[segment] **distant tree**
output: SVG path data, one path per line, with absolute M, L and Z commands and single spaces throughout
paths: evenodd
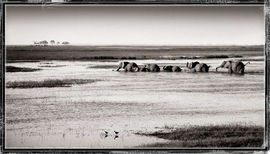
M 53 40 L 50 41 L 51 45 L 55 45 L 55 41 Z
M 65 41 L 61 43 L 65 45 L 71 44 L 69 42 Z
M 57 44 L 58 45 L 61 43 L 58 41 Z
M 44 40 L 45 41 L 40 41 L 39 43 L 45 46 L 48 45 L 48 41 Z
M 35 41 L 34 44 L 34 45 L 38 46 L 36 45 L 39 45 L 39 42 Z

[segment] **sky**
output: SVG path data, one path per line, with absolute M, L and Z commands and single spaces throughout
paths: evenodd
M 6 45 L 24 45 L 31 44 L 35 41 L 45 40 L 68 41 L 72 44 L 77 45 L 260 45 L 264 44 L 265 39 L 264 18 L 263 6 L 180 6 L 142 6 L 144 5 L 132 6 L 89 5 L 84 6 L 80 5 L 66 6 L 61 5 L 57 6 L 38 6 L 6 5 L 5 31 Z

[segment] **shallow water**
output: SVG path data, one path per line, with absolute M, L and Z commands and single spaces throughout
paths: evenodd
M 152 137 L 138 136 L 133 132 L 144 131 L 154 131 L 169 126 L 205 125 L 222 124 L 232 124 L 236 123 L 264 126 L 264 61 L 253 61 L 247 66 L 245 75 L 229 75 L 222 68 L 217 74 L 214 69 L 225 59 L 199 59 L 197 60 L 212 65 L 209 73 L 165 72 L 156 73 L 144 72 L 130 73 L 112 71 L 114 65 L 118 65 L 119 62 L 83 61 L 48 61 L 54 64 L 47 64 L 55 67 L 39 67 L 44 65 L 45 61 L 41 62 L 11 63 L 6 65 L 22 67 L 40 68 L 44 70 L 33 72 L 6 73 L 6 82 L 19 81 L 40 81 L 46 79 L 93 79 L 99 81 L 82 85 L 75 85 L 71 87 L 20 89 L 6 88 L 6 102 L 5 106 L 6 118 L 6 148 L 52 148 L 115 148 L 138 147 L 142 145 L 168 141 Z M 179 65 L 183 67 L 188 60 L 132 60 L 138 64 L 155 63 L 160 65 L 169 64 Z M 120 131 L 116 139 L 113 130 Z M 108 136 L 104 135 L 104 130 L 109 132 Z M 103 65 L 107 67 L 94 67 Z

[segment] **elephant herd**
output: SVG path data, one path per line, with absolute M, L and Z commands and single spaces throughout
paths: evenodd
M 161 72 L 159 71 L 168 72 L 181 72 L 183 69 L 179 66 L 174 66 L 170 65 L 166 66 L 163 66 L 162 69 L 156 64 L 152 64 L 138 65 L 134 62 L 120 62 L 118 67 L 117 70 L 118 72 L 121 68 L 122 69 L 127 72 Z M 251 62 L 247 62 L 245 65 L 244 63 L 238 60 L 236 61 L 228 60 L 230 61 L 223 61 L 221 65 L 217 67 L 216 66 L 216 71 L 218 71 L 218 68 L 224 68 L 228 69 L 228 73 L 244 74 L 245 68 L 246 65 L 250 63 Z M 208 65 L 204 63 L 201 63 L 197 61 L 193 62 L 187 62 L 185 71 L 190 72 L 208 72 L 211 66 Z

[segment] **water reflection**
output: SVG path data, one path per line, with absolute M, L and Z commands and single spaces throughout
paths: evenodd
M 6 82 L 15 81 L 40 81 L 46 79 L 96 79 L 100 81 L 82 85 L 75 85 L 71 87 L 51 88 L 16 89 L 6 89 L 6 147 L 32 147 L 83 148 L 115 148 L 134 147 L 149 143 L 166 142 L 166 140 L 149 137 L 135 135 L 134 132 L 141 131 L 147 132 L 170 126 L 202 125 L 217 124 L 239 123 L 264 125 L 264 61 L 251 61 L 246 70 L 246 74 L 242 76 L 227 74 L 225 69 L 220 73 L 214 72 L 214 67 L 218 66 L 223 59 L 213 59 L 207 60 L 203 59 L 198 61 L 205 62 L 213 67 L 209 73 L 167 73 L 163 72 L 157 73 L 142 72 L 136 73 L 116 72 L 112 70 L 119 62 L 55 61 L 49 61 L 55 66 L 62 67 L 42 67 L 43 71 L 31 72 L 6 73 Z M 187 60 L 136 60 L 137 64 L 151 63 L 181 65 L 183 68 Z M 7 65 L 23 67 L 39 68 L 40 62 L 12 63 Z M 114 133 L 116 129 L 119 134 Z

